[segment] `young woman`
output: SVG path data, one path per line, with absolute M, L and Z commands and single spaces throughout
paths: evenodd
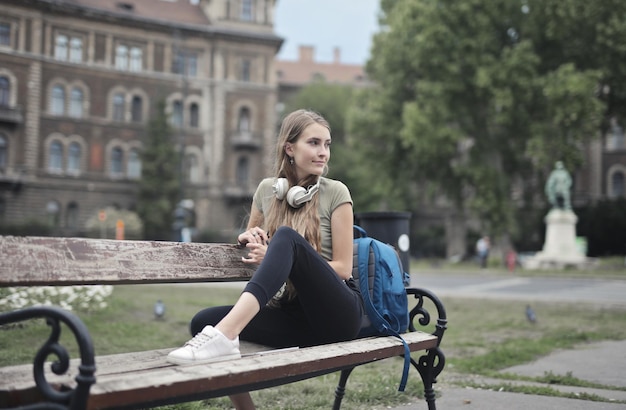
M 192 320 L 190 330 L 194 337 L 182 347 L 169 353 L 168 361 L 178 364 L 201 363 L 240 357 L 239 339 L 274 347 L 308 346 L 354 339 L 359 332 L 364 312 L 358 286 L 351 277 L 353 256 L 353 219 L 352 200 L 348 189 L 343 183 L 323 177 L 327 169 L 331 143 L 330 126 L 324 118 L 312 111 L 298 110 L 288 115 L 282 122 L 276 149 L 275 177 L 264 179 L 259 185 L 254 196 L 247 230 L 238 236 L 237 241 L 249 251 L 243 262 L 259 265 L 234 306 L 213 307 L 200 311 Z M 248 393 L 230 397 L 238 409 L 255 408 Z

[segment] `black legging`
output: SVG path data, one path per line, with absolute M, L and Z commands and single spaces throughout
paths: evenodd
M 254 295 L 262 308 L 241 333 L 240 339 L 278 348 L 293 346 L 309 346 L 353 339 L 358 335 L 364 313 L 360 294 L 352 282 L 348 284 L 339 278 L 327 261 L 299 234 L 291 228 L 281 227 L 275 232 L 267 249 L 266 255 L 244 290 Z M 207 325 L 215 325 L 229 312 L 232 306 L 219 306 L 205 309 L 197 313 L 191 321 L 190 329 L 193 336 L 199 332 Z M 297 298 L 279 308 L 265 306 L 268 302 L 289 278 L 297 292 Z

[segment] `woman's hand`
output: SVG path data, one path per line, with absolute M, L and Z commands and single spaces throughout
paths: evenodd
M 248 257 L 242 257 L 242 261 L 245 263 L 254 264 L 260 264 L 264 258 L 268 245 L 259 243 L 247 243 L 245 247 L 249 250 Z
M 269 238 L 266 232 L 262 229 L 258 227 L 252 227 L 238 236 L 238 243 L 245 246 L 249 250 L 248 257 L 242 257 L 243 263 L 259 264 L 261 263 L 265 255 L 269 241 Z
M 240 234 L 237 239 L 238 244 L 241 245 L 251 244 L 254 243 L 267 245 L 269 241 L 269 237 L 265 231 L 257 226 L 255 226 Z

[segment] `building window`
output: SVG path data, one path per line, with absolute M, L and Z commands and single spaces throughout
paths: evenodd
M 624 172 L 620 171 L 615 171 L 611 177 L 611 197 L 617 197 L 626 196 L 625 176 Z
M 6 137 L 2 134 L 0 134 L 0 170 L 2 170 L 6 169 L 8 160 L 8 141 Z
M 63 148 L 62 144 L 58 141 L 53 141 L 50 145 L 49 153 L 48 168 L 49 172 L 58 173 L 62 172 L 63 168 Z
M 131 149 L 129 153 L 127 176 L 132 179 L 139 179 L 141 176 L 142 167 L 140 154 L 138 149 Z
M 57 60 L 61 60 L 63 61 L 67 60 L 68 48 L 68 40 L 67 36 L 63 35 L 57 35 L 55 42 L 55 53 L 54 55 Z
M 142 49 L 138 47 L 130 47 L 130 55 L 129 68 L 128 66 L 129 71 L 138 72 L 142 70 L 143 61 L 142 54 Z
M 11 44 L 11 28 L 10 24 L 6 23 L 0 23 L 0 45 L 3 46 L 10 46 Z
M 251 78 L 251 61 L 247 59 L 243 59 L 245 60 L 242 60 L 241 65 L 240 80 L 244 82 L 250 82 Z
M 49 220 L 49 224 L 54 227 L 59 226 L 60 218 L 60 212 L 61 208 L 58 202 L 53 200 L 46 203 L 46 212 L 48 216 Z
M 8 78 L 4 76 L 0 76 L 0 106 L 6 107 L 9 106 L 10 98 L 10 82 Z
M 136 72 L 142 71 L 143 59 L 143 51 L 140 47 L 134 46 L 128 46 L 123 44 L 119 44 L 116 48 L 115 63 L 115 67 L 120 70 L 126 70 Z
M 68 148 L 68 160 L 67 169 L 68 173 L 77 174 L 80 172 L 81 153 L 81 149 L 80 145 L 76 142 L 71 142 Z
M 114 147 L 111 151 L 111 155 L 110 170 L 112 175 L 122 175 L 123 171 L 123 150 L 119 147 Z
M 190 105 L 189 112 L 189 124 L 191 128 L 198 128 L 199 126 L 199 106 L 197 103 L 193 103 Z
M 116 68 L 121 70 L 125 70 L 127 68 L 128 64 L 128 47 L 124 45 L 119 45 L 116 47 L 115 66 Z
M 183 106 L 182 101 L 178 100 L 177 100 L 173 102 L 172 111 L 172 118 L 171 120 L 172 126 L 177 127 L 182 127 L 183 123 Z
M 82 62 L 83 48 L 82 39 L 77 37 L 72 37 L 70 41 L 69 61 L 74 63 L 78 63 Z
M 67 207 L 66 212 L 66 227 L 73 229 L 77 229 L 79 225 L 78 226 L 79 208 L 77 202 L 70 202 Z
M 51 97 L 51 105 L 50 103 L 51 114 L 56 115 L 63 115 L 65 110 L 65 91 L 64 87 L 60 85 L 57 85 L 52 88 Z
M 237 164 L 236 175 L 236 181 L 237 185 L 244 188 L 248 186 L 249 176 L 249 161 L 247 157 L 240 157 Z
M 79 118 L 83 117 L 83 91 L 77 87 L 73 87 L 70 93 L 70 97 L 69 114 L 72 117 Z
M 241 12 L 240 16 L 241 20 L 246 21 L 253 21 L 253 0 L 242 0 L 241 3 Z
M 141 122 L 142 120 L 143 102 L 141 97 L 139 96 L 133 96 L 131 103 L 131 121 L 136 122 Z
M 238 131 L 241 133 L 249 133 L 251 128 L 250 123 L 250 110 L 246 107 L 242 107 L 239 112 L 238 123 Z
M 179 74 L 183 74 L 190 77 L 195 77 L 197 73 L 198 58 L 197 53 L 190 51 L 177 51 L 174 60 L 172 69 L 173 73 Z
M 116 93 L 113 97 L 113 114 L 112 119 L 115 121 L 120 121 L 120 122 L 124 120 L 125 106 L 125 97 L 123 93 Z
M 186 181 L 190 183 L 199 183 L 201 180 L 200 170 L 199 163 L 197 156 L 193 154 L 189 154 L 185 156 L 184 170 L 185 176 Z
M 62 61 L 69 61 L 75 63 L 80 63 L 83 59 L 83 42 L 81 37 L 69 37 L 64 34 L 58 34 L 55 39 L 55 44 L 54 55 L 55 59 Z

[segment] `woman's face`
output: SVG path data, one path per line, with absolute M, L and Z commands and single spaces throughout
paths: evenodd
M 305 128 L 295 143 L 287 143 L 285 146 L 285 151 L 294 161 L 294 165 L 296 168 L 296 175 L 300 181 L 310 175 L 315 175 L 320 176 L 324 173 L 327 164 L 330 158 L 330 148 L 331 140 L 330 131 L 325 127 L 317 123 L 313 123 Z

